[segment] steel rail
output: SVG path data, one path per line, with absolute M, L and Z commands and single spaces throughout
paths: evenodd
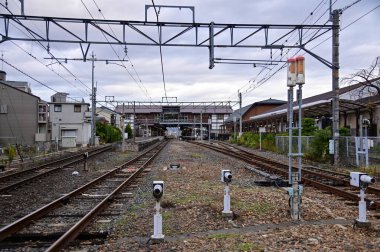
M 64 205 L 68 202 L 70 198 L 78 195 L 89 188 L 94 185 L 117 172 L 123 168 L 123 166 L 120 166 L 106 173 L 90 182 L 71 192 L 61 197 L 42 207 L 23 217 L 4 227 L 0 229 L 0 241 L 1 241 L 15 233 L 34 221 L 35 220 L 44 216 L 51 211 L 60 207 Z M 132 163 L 136 161 L 145 155 L 150 151 L 157 146 L 154 146 L 144 152 L 140 155 L 126 162 L 124 166 Z
M 0 193 L 2 193 L 8 191 L 21 185 L 27 183 L 36 179 L 50 174 L 58 171 L 65 167 L 75 164 L 82 161 L 84 159 L 83 154 L 83 153 L 74 156 L 68 157 L 55 162 L 50 162 L 50 164 L 58 164 L 71 159 L 76 159 L 72 161 L 59 166 L 60 167 L 53 168 L 46 171 L 24 179 L 11 184 L 0 188 Z M 45 163 L 41 166 L 32 168 L 18 173 L 14 173 L 7 176 L 3 176 L 10 180 L 13 177 L 24 175 L 29 173 L 32 172 L 48 167 Z M 93 157 L 99 154 L 112 149 L 112 146 L 108 146 L 101 149 L 95 149 L 89 156 L 89 158 Z
M 350 186 L 350 176 L 346 174 L 338 172 L 328 170 L 320 168 L 311 168 L 304 166 L 304 170 L 311 174 L 315 174 L 315 172 L 311 170 L 313 170 L 314 169 L 334 175 L 338 176 L 342 176 L 345 180 L 341 180 L 346 186 Z M 256 157 L 261 158 L 263 158 L 257 155 L 241 149 L 235 146 L 229 144 L 223 143 L 217 143 L 226 148 L 228 148 L 227 147 L 236 149 L 248 155 L 252 155 Z M 370 193 L 380 196 L 380 188 L 377 188 L 372 186 L 368 186 L 366 190 L 369 194 Z M 334 177 L 327 175 L 320 175 L 327 178 L 335 179 L 334 178 Z M 278 163 L 278 164 L 283 165 L 287 170 L 288 166 L 289 165 L 285 164 Z M 299 168 L 293 166 L 294 170 L 295 169 Z M 318 173 L 315 175 L 318 176 Z M 335 180 L 337 179 L 336 177 Z
M 0 182 L 4 180 L 6 180 L 15 175 L 21 175 L 29 172 L 34 171 L 47 167 L 55 165 L 63 162 L 70 159 L 78 157 L 81 157 L 85 151 L 82 152 L 73 154 L 69 156 L 50 161 L 32 168 L 21 171 L 3 176 L 0 177 Z M 94 149 L 88 150 L 89 153 L 93 152 L 104 149 L 104 148 L 108 148 L 111 146 L 107 146 L 103 147 Z
M 91 223 L 92 219 L 108 206 L 113 197 L 125 186 L 131 183 L 144 169 L 159 153 L 165 146 L 166 142 L 159 146 L 155 153 L 145 162 L 129 177 L 104 199 L 73 226 L 45 251 L 48 252 L 58 251 L 66 247 L 71 241 L 75 240 L 78 235 Z M 126 167 L 126 163 L 120 167 L 121 168 Z
M 253 157 L 242 156 L 237 153 L 233 153 L 231 149 L 230 151 L 224 149 L 220 149 L 214 146 L 209 145 L 204 143 L 195 142 L 191 142 L 192 143 L 204 147 L 211 149 L 217 152 L 222 153 L 228 156 L 231 156 L 243 161 L 257 166 L 258 164 L 265 169 L 270 170 L 276 173 L 280 173 L 281 175 L 288 176 L 288 171 L 280 168 L 276 168 L 275 165 L 283 165 L 283 164 L 276 162 L 272 160 L 267 160 L 272 164 L 265 163 L 264 158 L 260 157 L 262 160 L 258 161 L 253 159 L 256 158 L 255 154 L 250 153 Z M 345 191 L 336 187 L 324 184 L 308 178 L 303 177 L 301 182 L 309 184 L 316 188 L 329 192 L 333 193 L 346 199 L 354 201 L 358 201 L 359 197 L 357 193 L 353 193 Z M 372 199 L 365 198 L 365 202 L 370 202 L 372 206 L 376 208 L 380 206 L 380 202 L 371 200 Z M 320 174 L 319 176 L 325 176 Z

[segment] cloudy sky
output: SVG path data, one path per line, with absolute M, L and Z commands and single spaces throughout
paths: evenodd
M 270 98 L 286 100 L 286 69 L 278 70 L 283 64 L 262 67 L 250 65 L 216 64 L 213 69 L 209 70 L 209 53 L 207 48 L 191 47 L 162 47 L 163 65 L 166 83 L 166 97 L 175 97 L 180 101 L 236 101 L 239 89 L 243 95 L 243 105 Z M 95 45 L 90 47 L 90 53 L 94 52 L 97 59 L 113 59 L 124 58 L 129 60 L 124 67 L 99 61 L 95 63 L 95 80 L 98 86 L 98 100 L 104 100 L 106 96 L 112 96 L 119 101 L 161 101 L 165 94 L 162 76 L 159 46 L 127 46 L 127 57 L 123 46 Z M 155 5 L 178 5 L 195 7 L 195 23 L 254 24 L 325 24 L 328 20 L 329 0 L 154 0 Z M 51 57 L 42 46 L 35 42 L 7 41 L 0 44 L 3 59 L 34 78 L 29 78 L 5 63 L 2 63 L 2 69 L 7 72 L 7 80 L 27 81 L 31 86 L 33 93 L 45 100 L 49 100 L 54 91 L 43 86 L 38 81 L 58 91 L 70 93 L 71 97 L 82 97 L 89 102 L 89 87 L 91 87 L 91 62 L 70 61 L 62 66 L 47 58 Z M 344 11 L 341 17 L 340 56 L 340 73 L 342 77 L 364 68 L 368 68 L 380 53 L 380 35 L 378 25 L 380 18 L 380 2 L 376 0 L 362 0 Z M 145 5 L 152 5 L 152 0 L 25 0 L 25 15 L 97 19 L 135 20 L 140 21 L 145 20 Z M 304 87 L 304 98 L 331 90 L 331 70 L 306 53 L 306 83 Z M 223 48 L 215 50 L 215 58 L 253 59 L 270 60 L 270 50 L 260 49 L 244 49 Z M 57 58 L 82 58 L 81 51 L 78 44 L 49 43 L 50 52 Z M 192 22 L 192 13 L 187 9 L 176 9 L 162 8 L 159 14 L 159 21 L 168 22 Z M 305 46 L 320 56 L 331 62 L 331 31 Z M 289 51 L 272 50 L 272 58 L 285 60 L 291 56 L 305 54 L 294 49 Z M 20 0 L 0 0 L 1 5 L 8 4 L 9 11 L 15 14 L 20 14 Z M 334 0 L 333 9 L 344 8 L 357 0 Z M 148 21 L 156 21 L 155 11 L 151 7 L 147 15 Z M 285 38 L 290 45 L 296 43 L 296 33 Z M 36 24 L 31 24 L 31 28 L 42 33 L 44 27 Z M 53 33 L 50 38 L 62 38 L 62 34 Z M 0 5 L 1 13 L 8 14 L 8 10 Z M 275 75 L 264 82 L 263 78 L 271 75 L 277 71 Z M 149 33 L 157 38 L 157 29 Z M 189 35 L 183 39 L 195 40 Z M 3 34 L 4 30 L 2 23 L 0 30 Z M 122 34 L 115 28 L 114 33 Z M 280 37 L 281 33 L 271 35 Z

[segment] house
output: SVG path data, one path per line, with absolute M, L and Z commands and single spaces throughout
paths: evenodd
M 6 72 L 0 70 L 0 145 L 5 146 L 9 144 L 33 145 L 37 142 L 44 142 L 48 140 L 48 132 L 47 109 L 46 104 L 37 96 L 33 95 L 27 82 L 13 81 L 6 81 Z
M 51 140 L 60 142 L 62 147 L 64 148 L 80 146 L 86 146 L 89 144 L 91 135 L 91 114 L 89 111 L 90 104 L 78 99 L 69 98 L 67 93 L 57 93 L 51 96 L 51 102 L 48 103 L 49 107 L 51 134 Z
M 242 132 L 249 131 L 255 131 L 259 129 L 254 128 L 248 123 L 251 117 L 264 113 L 269 110 L 273 109 L 282 105 L 286 104 L 288 102 L 284 101 L 270 98 L 269 99 L 261 101 L 256 102 L 252 104 L 245 106 L 240 109 L 235 110 L 225 121 L 224 125 L 222 127 L 222 131 L 229 134 L 240 131 L 240 124 L 239 126 L 240 119 L 240 115 L 242 118 Z
M 106 121 L 113 126 L 120 129 L 122 133 L 123 131 L 124 133 L 124 119 L 122 115 L 118 112 L 109 108 L 105 107 L 106 106 L 102 106 L 97 108 L 96 109 L 97 118 L 104 118 L 105 120 Z

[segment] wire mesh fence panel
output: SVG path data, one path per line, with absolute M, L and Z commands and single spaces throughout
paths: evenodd
M 286 154 L 286 156 L 289 152 L 289 137 L 287 136 L 276 136 L 275 140 L 276 144 L 276 148 L 279 153 Z M 313 136 L 303 136 L 302 135 L 301 140 L 302 153 L 304 153 L 310 150 L 310 145 L 313 139 Z M 293 135 L 292 140 L 292 153 L 298 153 L 298 137 Z
M 341 164 L 349 166 L 359 167 L 366 171 L 370 172 L 378 176 L 380 173 L 380 137 L 369 137 L 365 138 L 355 137 L 340 137 L 339 142 L 339 156 Z M 368 146 L 368 150 L 366 152 L 366 146 Z
M 339 137 L 339 161 L 342 166 L 347 166 L 347 168 L 359 168 L 363 171 L 370 173 L 379 177 L 380 175 L 380 137 L 372 137 L 362 138 L 351 136 L 347 137 Z M 282 154 L 287 155 L 289 151 L 289 145 L 288 136 L 276 136 L 276 148 L 278 152 Z M 312 151 L 314 138 L 313 136 L 302 136 L 302 153 L 306 154 Z M 292 153 L 298 153 L 298 137 L 293 135 L 292 140 Z M 365 153 L 366 152 L 365 147 L 367 143 L 368 147 L 368 160 Z M 328 145 L 326 145 L 326 154 L 328 149 Z M 314 146 L 315 149 L 315 143 Z

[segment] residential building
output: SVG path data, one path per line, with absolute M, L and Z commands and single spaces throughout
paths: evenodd
M 121 113 L 111 109 L 104 106 L 103 106 L 96 108 L 97 119 L 98 118 L 103 118 L 110 124 L 115 127 L 120 129 L 122 133 L 123 131 L 124 133 L 124 119 Z
M 49 102 L 49 109 L 51 129 L 51 141 L 59 141 L 62 147 L 64 148 L 80 146 L 85 146 L 89 144 L 91 135 L 91 114 L 89 111 L 90 104 L 80 100 L 67 97 L 69 93 L 57 93 L 51 97 L 51 102 Z
M 4 146 L 10 144 L 31 145 L 38 143 L 49 141 L 48 116 L 47 104 L 38 97 L 32 94 L 29 84 L 27 82 L 19 81 L 6 81 L 6 72 L 0 70 L 0 145 Z

